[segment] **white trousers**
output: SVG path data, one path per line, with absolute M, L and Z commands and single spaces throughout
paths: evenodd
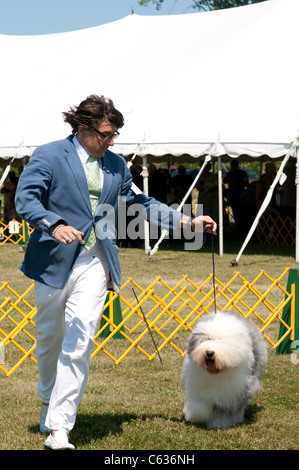
M 39 370 L 39 377 L 38 392 L 43 402 L 49 403 L 46 421 L 46 426 L 53 430 L 64 430 L 67 434 L 74 426 L 78 407 L 87 383 L 89 368 L 90 357 L 94 343 L 94 338 L 97 324 L 101 317 L 106 298 L 109 270 L 102 251 L 95 256 L 89 256 L 79 257 L 64 288 L 58 289 L 36 282 L 35 289 L 37 308 L 36 322 L 37 334 L 37 344 L 36 351 Z

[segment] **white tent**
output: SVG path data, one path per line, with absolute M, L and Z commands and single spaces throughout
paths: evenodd
M 35 36 L 12 36 L 0 35 L 2 65 L 0 99 L 0 158 L 29 156 L 35 147 L 46 142 L 66 137 L 71 129 L 63 122 L 61 114 L 90 94 L 103 94 L 112 98 L 125 117 L 126 124 L 115 147 L 116 151 L 126 156 L 138 153 L 141 157 L 170 155 L 197 158 L 210 153 L 214 158 L 220 156 L 255 158 L 267 155 L 271 158 L 279 158 L 287 153 L 298 133 L 299 121 L 299 66 L 297 25 L 299 16 L 299 0 L 269 0 L 255 5 L 211 12 L 169 16 L 141 16 L 131 15 L 121 20 L 97 27 L 66 33 Z
M 17 152 L 31 154 L 33 148 L 48 141 L 66 137 L 70 127 L 63 122 L 61 114 L 91 93 L 103 94 L 112 98 L 117 106 L 125 115 L 126 123 L 115 149 L 125 155 L 134 154 L 137 150 L 142 154 L 162 155 L 171 154 L 175 156 L 186 154 L 197 157 L 206 153 L 219 141 L 215 155 L 228 154 L 234 157 L 244 154 L 254 157 L 267 154 L 274 158 L 285 154 L 297 133 L 299 124 L 299 69 L 297 24 L 299 16 L 299 0 L 269 0 L 255 5 L 211 12 L 169 16 L 131 16 L 105 25 L 73 32 L 35 36 L 14 36 L 0 35 L 2 67 L 0 97 L 0 156 L 12 156 Z
M 118 150 L 126 154 L 129 148 L 136 149 L 131 143 L 145 142 L 138 154 L 149 155 L 163 155 L 169 153 L 176 156 L 186 154 L 196 157 L 210 152 L 213 147 L 213 156 L 226 155 L 237 157 L 245 155 L 255 158 L 265 154 L 275 158 L 285 154 L 299 131 L 299 65 L 297 27 L 299 15 L 299 0 L 268 0 L 267 2 L 250 6 L 201 14 L 192 15 L 196 36 L 189 42 L 184 40 L 192 26 L 185 21 L 186 31 L 181 28 L 179 38 L 184 44 L 183 50 L 178 51 L 172 78 L 168 83 L 161 83 L 160 89 L 149 90 L 146 96 L 127 118 L 125 137 L 127 143 Z M 188 55 L 188 66 L 184 63 Z

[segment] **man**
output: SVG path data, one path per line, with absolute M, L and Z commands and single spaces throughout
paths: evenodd
M 34 279 L 37 309 L 36 321 L 37 335 L 37 358 L 40 375 L 38 389 L 42 402 L 40 428 L 42 432 L 51 432 L 44 444 L 49 449 L 75 449 L 68 441 L 68 434 L 74 425 L 78 406 L 87 383 L 89 364 L 96 327 L 103 310 L 107 289 L 110 284 L 117 293 L 120 286 L 120 265 L 113 227 L 105 234 L 105 215 L 107 207 L 115 219 L 115 228 L 117 221 L 118 199 L 125 198 L 128 205 L 139 203 L 145 210 L 145 218 L 149 221 L 151 205 L 158 204 L 160 214 L 158 225 L 171 231 L 190 222 L 181 214 L 146 196 L 132 184 L 132 177 L 123 158 L 109 150 L 124 123 L 122 114 L 116 110 L 112 101 L 92 94 L 76 108 L 64 113 L 64 119 L 72 126 L 72 134 L 67 139 L 47 144 L 36 149 L 20 178 L 16 195 L 16 207 L 20 216 L 35 227 L 26 251 L 24 261 L 20 268 L 28 277 Z M 191 222 L 194 230 L 200 225 L 200 230 L 216 231 L 216 226 L 210 217 L 202 216 Z
M 231 168 L 222 181 L 228 186 L 226 193 L 228 198 L 228 202 L 232 209 L 233 214 L 236 226 L 238 233 L 243 233 L 243 226 L 244 218 L 247 219 L 247 214 L 244 214 L 244 210 L 241 199 L 241 196 L 245 189 L 249 184 L 247 173 L 243 170 L 239 169 L 239 165 L 237 160 L 231 160 L 230 164 Z

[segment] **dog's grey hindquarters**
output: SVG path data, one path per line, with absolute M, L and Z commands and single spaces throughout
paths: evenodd
M 227 428 L 243 422 L 245 411 L 255 393 L 260 389 L 260 383 L 267 360 L 267 348 L 265 340 L 256 326 L 249 320 L 229 312 L 217 311 L 217 313 L 200 318 L 188 340 L 186 357 L 184 358 L 182 376 L 182 383 L 184 394 L 184 411 L 185 419 L 193 423 L 206 423 L 209 428 Z

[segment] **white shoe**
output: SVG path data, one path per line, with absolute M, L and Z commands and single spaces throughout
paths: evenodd
M 44 445 L 46 449 L 57 450 L 74 450 L 75 446 L 69 443 L 67 433 L 63 431 L 55 431 L 55 433 L 53 437 L 52 434 L 49 435 L 44 444 Z
M 51 432 L 51 428 L 50 430 L 45 424 L 45 422 L 48 410 L 48 405 L 41 405 L 41 409 L 39 426 L 41 434 L 42 433 L 47 433 L 47 434 Z

